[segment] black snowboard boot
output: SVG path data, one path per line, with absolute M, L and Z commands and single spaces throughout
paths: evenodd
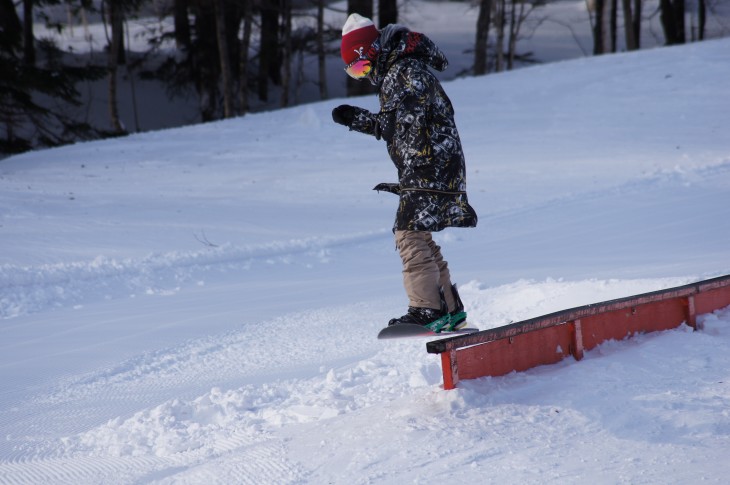
M 456 304 L 456 307 L 454 311 L 450 312 L 450 324 L 442 330 L 446 331 L 452 331 L 460 329 L 467 325 L 466 319 L 467 315 L 464 309 L 464 306 L 458 293 L 456 285 L 452 283 L 451 289 L 454 300 Z
M 451 316 L 448 311 L 447 306 L 443 297 L 443 290 L 440 289 L 441 301 L 441 309 L 439 310 L 428 308 L 409 307 L 407 313 L 401 317 L 389 320 L 388 326 L 402 324 L 414 324 L 424 326 L 437 333 L 450 326 Z

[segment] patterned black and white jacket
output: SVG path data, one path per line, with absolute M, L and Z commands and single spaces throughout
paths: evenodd
M 449 65 L 445 55 L 428 37 L 398 25 L 389 25 L 383 29 L 370 52 L 375 58 L 371 81 L 377 87 L 380 104 L 380 113 L 372 113 L 362 108 L 357 108 L 351 129 L 385 139 L 390 157 L 398 170 L 398 185 L 391 184 L 390 190 L 399 194 L 400 202 L 393 230 L 439 231 L 447 227 L 475 227 L 478 216 L 467 200 L 465 159 L 455 122 L 452 104 L 438 80 L 427 67 L 442 71 Z

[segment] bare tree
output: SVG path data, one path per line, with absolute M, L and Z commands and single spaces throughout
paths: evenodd
M 192 77 L 198 94 L 201 117 L 204 122 L 211 121 L 219 118 L 219 97 L 220 63 L 218 59 L 218 53 L 216 35 L 216 23 L 214 9 L 210 2 L 199 2 L 195 7 L 194 27 L 195 37 L 191 54 Z
M 276 85 L 280 85 L 281 81 L 279 69 L 280 64 L 278 43 L 279 35 L 279 17 L 278 6 L 275 2 L 263 1 L 260 10 L 261 19 L 259 61 L 258 84 L 258 96 L 261 101 L 268 101 L 268 83 L 270 79 Z
M 119 115 L 117 95 L 117 84 L 118 66 L 120 62 L 124 63 L 123 52 L 123 29 L 124 15 L 123 6 L 119 0 L 110 0 L 107 2 L 109 22 L 111 29 L 111 35 L 108 47 L 108 58 L 109 78 L 108 93 L 109 113 L 113 131 L 117 133 L 123 133 L 126 131 L 121 122 Z
M 611 47 L 611 30 L 610 26 L 611 12 L 611 0 L 594 0 L 593 5 L 592 28 L 594 43 L 593 55 L 599 55 L 609 52 Z
M 632 12 L 631 0 L 622 0 L 622 5 L 624 20 L 625 41 L 627 50 L 637 50 L 639 46 L 634 26 L 634 15 L 641 16 L 640 9 L 637 13 Z
M 487 73 L 488 66 L 487 61 L 488 43 L 489 29 L 491 21 L 492 0 L 480 0 L 479 5 L 479 12 L 477 20 L 476 31 L 474 70 L 474 75 L 483 75 Z
M 347 10 L 348 14 L 357 13 L 365 17 L 372 19 L 373 15 L 373 0 L 348 0 L 347 5 Z M 348 96 L 356 96 L 374 93 L 372 86 L 368 82 L 355 80 L 347 76 L 347 92 Z
M 494 21 L 496 33 L 496 43 L 495 47 L 496 51 L 495 60 L 495 71 L 500 72 L 504 70 L 504 44 L 506 20 L 506 0 L 495 0 L 495 6 Z
M 610 46 L 610 52 L 614 53 L 617 52 L 618 24 L 618 0 L 611 0 L 610 11 Z
M 517 36 L 522 18 L 523 18 L 521 14 L 518 15 L 516 2 L 515 0 L 511 0 L 510 11 L 509 33 L 508 44 L 507 67 L 508 70 L 512 70 L 514 65 L 514 60 L 516 48 Z M 525 2 L 520 2 L 520 8 L 524 9 Z
M 233 77 L 231 63 L 231 58 L 229 53 L 227 32 L 226 25 L 226 16 L 224 0 L 214 0 L 214 6 L 216 29 L 216 35 L 223 89 L 223 98 L 224 118 L 230 118 L 234 116 L 234 104 Z
M 289 104 L 289 95 L 291 79 L 292 28 L 292 9 L 290 0 L 279 0 L 282 20 L 282 41 L 283 45 L 282 52 L 282 81 L 281 106 L 286 108 Z
M 326 67 L 325 34 L 324 14 L 325 0 L 317 0 L 317 28 L 316 41 L 317 49 L 319 82 L 318 80 L 320 98 L 323 100 L 328 98 L 328 93 Z
M 667 45 L 683 44 L 686 38 L 685 33 L 685 0 L 660 0 L 660 9 L 661 11 L 660 18 L 665 37 L 665 41 Z
M 33 0 L 23 0 L 23 11 L 24 15 L 23 24 L 23 34 L 24 62 L 28 65 L 35 65 L 35 51 L 34 42 L 33 25 L 34 21 L 33 16 Z
M 191 34 L 188 16 L 188 0 L 174 0 L 173 7 L 174 31 L 174 35 L 177 49 L 189 52 L 191 45 Z
M 636 43 L 636 48 L 639 49 L 641 45 L 641 26 L 642 16 L 643 0 L 634 0 L 633 15 L 633 28 L 634 36 Z
M 514 66 L 514 62 L 517 54 L 516 47 L 520 32 L 524 23 L 535 8 L 536 4 L 535 2 L 523 0 L 511 0 L 510 16 L 507 61 L 507 69 L 512 70 Z
M 704 40 L 705 36 L 705 32 L 707 15 L 707 9 L 706 0 L 698 0 L 698 20 L 699 24 L 698 29 L 698 36 L 699 41 Z
M 251 4 L 253 0 L 242 0 L 243 6 L 243 31 L 240 50 L 239 61 L 239 113 L 244 114 L 249 110 L 248 89 L 249 55 L 253 16 Z
M 398 19 L 398 9 L 396 0 L 378 0 L 378 24 L 380 28 L 382 28 L 388 25 L 397 23 Z

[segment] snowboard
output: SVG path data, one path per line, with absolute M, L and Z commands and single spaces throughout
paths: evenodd
M 473 333 L 479 331 L 479 328 L 467 327 L 452 331 L 443 331 L 438 334 L 423 326 L 415 324 L 396 324 L 382 329 L 377 336 L 378 339 L 393 339 L 419 337 L 446 337 L 463 334 Z

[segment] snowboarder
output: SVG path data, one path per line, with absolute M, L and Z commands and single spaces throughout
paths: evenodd
M 396 193 L 400 199 L 394 226 L 395 241 L 403 263 L 404 286 L 409 300 L 408 313 L 390 321 L 389 325 L 408 323 L 426 326 L 436 332 L 458 329 L 466 325 L 466 313 L 439 247 L 432 239 L 432 233 L 448 227 L 476 227 L 477 215 L 467 201 L 464 156 L 455 123 L 453 107 L 440 83 L 428 68 L 444 71 L 448 64 L 445 55 L 430 39 L 401 25 L 391 24 L 378 31 L 371 20 L 353 13 L 348 18 L 342 30 L 341 54 L 347 74 L 358 80 L 367 79 L 376 87 L 380 103 L 380 113 L 372 113 L 360 107 L 341 105 L 333 109 L 332 116 L 334 121 L 356 131 L 374 136 L 386 142 L 387 150 L 398 171 L 398 183 L 381 183 L 374 189 Z

